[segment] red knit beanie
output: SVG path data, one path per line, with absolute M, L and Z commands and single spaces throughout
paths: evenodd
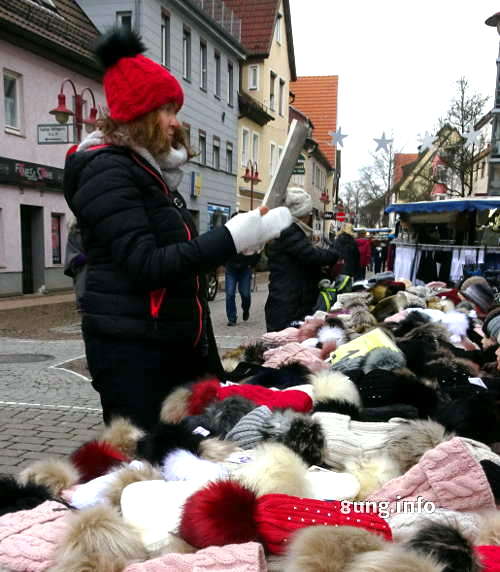
M 110 118 L 120 122 L 128 122 L 171 102 L 179 109 L 182 107 L 184 96 L 182 88 L 178 81 L 166 68 L 141 54 L 147 50 L 139 37 L 134 31 L 119 29 L 113 29 L 99 39 L 95 52 L 97 58 L 105 70 L 103 82 Z
M 476 553 L 479 557 L 482 566 L 481 569 L 485 572 L 500 572 L 500 546 L 475 546 Z
M 190 544 L 198 548 L 202 548 L 214 545 L 221 546 L 230 543 L 240 543 L 255 540 L 262 542 L 268 551 L 274 554 L 281 554 L 285 552 L 292 536 L 295 531 L 310 526 L 351 526 L 363 528 L 391 540 L 392 534 L 389 525 L 374 511 L 363 512 L 354 510 L 354 505 L 345 501 L 325 501 L 301 498 L 280 494 L 269 494 L 258 498 L 248 489 L 237 482 L 227 481 L 218 481 L 210 484 L 193 494 L 185 503 L 179 529 L 181 537 Z
M 290 408 L 297 412 L 306 413 L 310 412 L 313 405 L 311 397 L 305 392 L 300 390 L 275 390 L 260 386 L 249 384 L 222 386 L 218 380 L 205 380 L 197 383 L 193 385 L 191 395 L 188 402 L 188 415 L 194 415 L 201 414 L 210 403 L 228 398 L 236 395 L 241 396 L 253 402 L 258 406 L 266 405 L 271 409 Z

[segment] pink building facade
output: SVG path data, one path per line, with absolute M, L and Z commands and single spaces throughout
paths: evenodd
M 85 87 L 91 88 L 99 105 L 105 101 L 98 78 L 98 72 L 85 55 L 75 56 L 64 42 L 52 51 L 46 37 L 38 50 L 36 38 L 42 35 L 33 28 L 25 35 L 32 40 L 18 40 L 15 34 L 0 42 L 0 71 L 2 75 L 0 115 L 0 296 L 17 295 L 71 288 L 72 282 L 63 273 L 68 225 L 72 217 L 64 198 L 62 184 L 65 155 L 71 143 L 39 144 L 37 126 L 41 124 L 58 124 L 49 111 L 57 106 L 57 95 L 63 80 L 70 77 L 79 92 Z M 72 13 L 64 12 L 68 5 L 76 10 L 67 0 L 53 3 L 57 12 L 53 17 L 71 19 Z M 67 106 L 73 109 L 73 92 L 65 88 Z M 0 12 L 0 21 L 9 29 L 9 22 L 2 21 L 3 7 Z M 85 32 L 98 34 L 90 24 Z M 63 57 L 66 49 L 68 58 Z

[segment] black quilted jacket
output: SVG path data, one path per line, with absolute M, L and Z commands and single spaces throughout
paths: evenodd
M 198 237 L 191 217 L 180 194 L 170 192 L 159 173 L 142 157 L 123 147 L 108 146 L 74 153 L 67 158 L 64 179 L 65 198 L 78 220 L 88 261 L 88 268 L 82 306 L 82 326 L 84 333 L 131 339 L 146 338 L 167 342 L 180 349 L 197 347 L 203 339 L 209 318 L 203 272 L 224 263 L 236 251 L 228 229 L 221 227 Z
M 290 322 L 303 319 L 314 307 L 319 292 L 318 283 L 321 277 L 321 267 L 333 264 L 337 261 L 338 256 L 334 250 L 315 247 L 297 224 L 294 223 L 282 232 L 279 238 L 269 243 L 267 248 L 268 262 L 270 272 L 269 283 L 269 295 L 265 307 L 267 331 L 278 331 L 289 326 Z

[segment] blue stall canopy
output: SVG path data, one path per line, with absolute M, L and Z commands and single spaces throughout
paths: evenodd
M 427 213 L 438 212 L 465 211 L 486 210 L 500 208 L 500 198 L 488 197 L 486 198 L 470 198 L 430 201 L 425 201 L 410 203 L 395 203 L 386 208 L 385 213 L 393 212 L 398 213 Z
M 356 227 L 357 228 L 353 228 L 354 232 L 360 232 L 381 233 L 389 233 L 393 230 L 389 227 L 378 228 L 374 228 Z

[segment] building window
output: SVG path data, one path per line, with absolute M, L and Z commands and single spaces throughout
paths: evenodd
M 234 104 L 234 68 L 232 63 L 228 61 L 228 95 L 227 99 L 228 101 L 228 105 L 232 107 Z
M 170 16 L 167 14 L 162 14 L 161 33 L 161 61 L 162 65 L 166 67 L 170 67 Z
M 221 96 L 221 58 L 220 53 L 216 51 L 214 55 L 215 65 L 215 93 L 216 97 L 220 98 Z
M 21 110 L 22 88 L 22 80 L 20 75 L 9 71 L 4 70 L 3 75 L 4 103 L 4 115 L 5 127 L 19 132 L 21 129 Z
M 270 175 L 273 176 L 275 172 L 276 166 L 276 145 L 273 143 L 271 143 L 270 148 L 270 166 L 269 164 L 270 171 Z
M 61 238 L 61 229 L 62 215 L 58 214 L 52 214 L 51 219 L 51 229 L 52 251 L 52 264 L 62 264 Z
M 233 147 L 232 143 L 227 143 L 226 148 L 226 170 L 229 174 L 233 172 Z
M 278 105 L 279 113 L 282 117 L 284 114 L 284 103 L 285 85 L 285 81 L 281 79 L 279 81 L 279 101 Z
M 483 178 L 484 178 L 485 174 L 486 161 L 482 161 L 481 164 L 481 173 L 480 177 Z
M 229 220 L 231 211 L 230 207 L 226 206 L 211 204 L 210 203 L 206 206 L 208 207 L 209 221 L 209 230 L 213 230 L 215 228 L 221 227 Z
M 250 134 L 248 130 L 244 128 L 242 130 L 242 146 L 241 144 L 242 153 L 241 162 L 244 167 L 247 165 L 249 158 L 249 142 Z
M 280 162 L 283 151 L 283 146 L 279 145 L 281 146 L 278 146 L 278 165 L 279 163 Z
M 282 40 L 282 21 L 283 17 L 282 14 L 278 13 L 276 18 L 275 27 L 275 38 L 278 43 L 281 44 Z
M 255 132 L 253 132 L 252 137 L 252 159 L 253 161 L 258 163 L 259 159 L 259 153 L 260 141 L 259 134 Z
M 207 45 L 205 41 L 201 39 L 200 44 L 200 88 L 205 91 L 207 90 L 207 64 L 208 66 L 207 57 Z
M 190 124 L 186 123 L 183 123 L 182 125 L 184 132 L 187 144 L 190 146 L 191 144 L 191 128 Z
M 199 139 L 198 143 L 199 149 L 199 160 L 200 164 L 205 165 L 207 164 L 207 151 L 206 138 L 206 134 L 203 130 L 199 130 Z
M 120 11 L 116 13 L 116 23 L 117 27 L 122 28 L 128 31 L 132 30 L 132 11 Z
M 270 75 L 270 96 L 269 100 L 270 108 L 273 112 L 275 109 L 275 86 L 277 75 L 273 72 L 271 70 Z
M 214 135 L 213 140 L 213 149 L 212 164 L 213 168 L 219 170 L 220 168 L 220 139 Z
M 185 28 L 183 30 L 183 78 L 189 81 L 191 80 L 191 31 Z
M 0 207 L 0 267 L 5 265 L 5 239 L 4 235 L 3 216 L 3 211 Z
M 259 66 L 257 65 L 250 65 L 248 71 L 248 86 L 249 90 L 258 90 L 259 88 Z

